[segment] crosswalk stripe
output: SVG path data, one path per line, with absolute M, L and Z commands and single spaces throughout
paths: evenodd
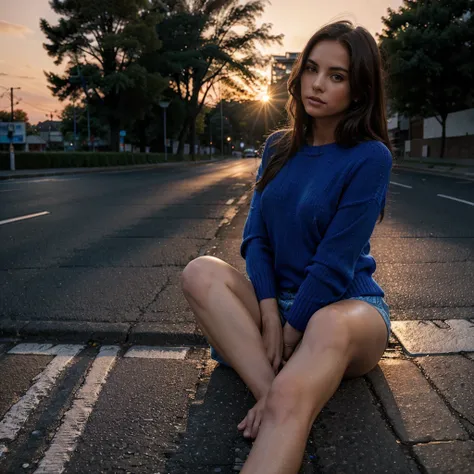
M 108 375 L 114 364 L 120 348 L 117 346 L 103 346 L 95 359 L 83 385 L 76 395 L 72 406 L 67 412 L 62 423 L 34 474 L 58 474 L 63 472 L 66 464 L 74 453 L 77 443 L 85 428 L 86 424 Z
M 76 349 L 81 349 L 84 347 L 81 345 L 69 344 L 63 344 L 57 345 L 49 344 L 27 343 L 20 343 L 7 352 L 8 354 L 19 355 L 58 355 L 58 353 L 66 351 L 70 349 L 73 351 Z
M 135 358 L 158 359 L 178 359 L 183 360 L 188 352 L 189 348 L 181 347 L 170 347 L 162 346 L 164 347 L 150 346 L 133 346 L 128 350 L 124 356 L 126 358 Z
M 36 382 L 16 404 L 11 407 L 0 422 L 0 439 L 4 439 L 13 441 L 32 412 L 35 410 L 42 398 L 49 394 L 59 376 L 72 359 L 82 350 L 83 346 L 66 347 L 61 347 L 58 351 L 56 356 L 48 365 L 36 378 Z

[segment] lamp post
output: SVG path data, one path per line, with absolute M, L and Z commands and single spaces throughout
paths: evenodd
M 165 157 L 165 161 L 167 161 L 167 139 L 166 134 L 167 136 L 166 127 L 166 110 L 169 105 L 170 105 L 170 101 L 164 100 L 163 100 L 159 102 L 160 107 L 164 108 L 163 109 L 164 117 L 163 121 L 164 125 L 164 141 Z

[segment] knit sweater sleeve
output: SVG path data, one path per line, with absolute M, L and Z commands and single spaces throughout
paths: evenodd
M 370 238 L 384 202 L 388 186 L 392 161 L 391 154 L 387 148 L 380 146 L 374 155 L 359 162 L 350 173 L 348 181 L 342 195 L 336 212 L 316 250 L 315 254 L 305 269 L 305 277 L 297 293 L 287 319 L 289 324 L 297 330 L 304 331 L 312 315 L 318 310 L 325 306 L 341 299 L 353 280 L 357 261 L 364 247 Z
M 255 189 L 251 202 L 250 208 L 244 228 L 243 235 L 243 239 L 240 250 L 242 256 L 246 262 L 246 270 L 255 290 L 258 301 L 269 298 L 276 298 L 277 293 L 274 270 L 274 256 L 267 230 L 262 214 L 261 207 L 261 192 Z M 276 134 L 269 137 L 265 145 L 260 166 L 257 175 L 257 181 L 260 179 L 269 160 L 270 156 L 270 149 Z

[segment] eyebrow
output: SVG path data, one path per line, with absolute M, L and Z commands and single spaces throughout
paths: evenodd
M 328 68 L 331 70 L 343 71 L 344 72 L 348 73 L 350 72 L 346 69 L 342 67 L 338 66 Z M 307 63 L 310 63 L 316 66 L 318 66 L 318 64 L 314 61 L 311 59 L 307 59 Z

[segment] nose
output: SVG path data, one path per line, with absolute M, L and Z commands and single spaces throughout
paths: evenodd
M 324 80 L 322 74 L 317 74 L 312 84 L 312 87 L 314 91 L 323 91 L 324 87 Z

